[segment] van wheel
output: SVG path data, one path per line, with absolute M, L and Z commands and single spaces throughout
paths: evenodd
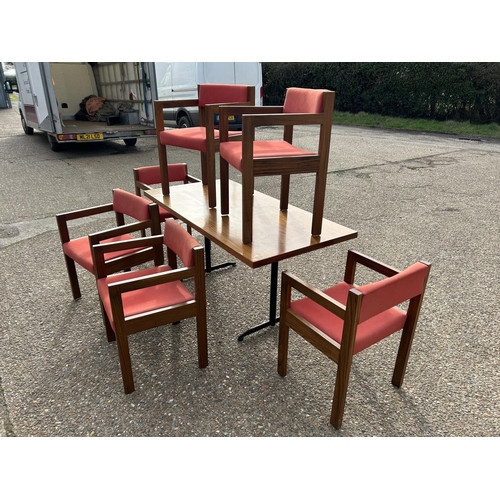
M 181 128 L 187 128 L 191 127 L 191 125 L 188 117 L 187 116 L 183 116 L 179 118 L 178 127 Z
M 131 138 L 133 139 L 124 139 L 124 142 L 126 146 L 134 146 L 136 144 L 137 140 L 136 138 Z
M 24 132 L 28 135 L 32 135 L 34 133 L 34 129 L 31 127 L 30 127 L 27 125 L 23 115 L 21 114 L 21 121 Z
M 55 139 L 55 138 L 48 134 L 47 135 L 48 141 L 51 149 L 52 151 L 57 152 L 61 151 L 61 145 Z

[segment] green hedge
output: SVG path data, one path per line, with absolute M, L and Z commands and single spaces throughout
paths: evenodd
M 282 105 L 287 87 L 327 88 L 336 91 L 335 110 L 356 113 L 362 111 L 369 113 L 410 118 L 427 118 L 441 120 L 469 121 L 478 124 L 495 122 L 500 124 L 500 63 L 330 63 L 326 62 L 314 63 L 263 63 L 264 105 Z

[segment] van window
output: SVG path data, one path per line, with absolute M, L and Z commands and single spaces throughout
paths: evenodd
M 260 65 L 257 63 L 240 63 L 236 62 L 235 65 L 235 83 L 238 83 L 256 86 L 260 84 Z
M 203 63 L 204 73 L 204 81 L 207 83 L 212 83 L 231 84 L 235 83 L 234 67 L 234 63 L 228 62 Z
M 177 62 L 172 63 L 172 84 L 174 89 L 186 91 L 187 90 L 197 90 L 196 77 L 196 65 L 193 63 Z

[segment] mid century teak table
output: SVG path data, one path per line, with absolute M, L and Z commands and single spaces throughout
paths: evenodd
M 145 196 L 166 209 L 182 221 L 250 267 L 254 269 L 271 263 L 270 311 L 269 320 L 248 330 L 239 336 L 237 340 L 241 340 L 247 335 L 268 326 L 275 325 L 278 320 L 276 313 L 278 270 L 278 261 L 346 241 L 357 237 L 358 232 L 323 218 L 322 233 L 318 237 L 310 234 L 312 214 L 289 204 L 287 211 L 279 211 L 279 200 L 259 192 L 254 191 L 254 220 L 253 241 L 249 244 L 242 244 L 241 196 L 242 190 L 241 185 L 233 181 L 229 181 L 230 215 L 222 216 L 217 208 L 220 206 L 220 190 L 217 188 L 217 207 L 208 208 L 208 187 L 200 183 L 195 183 L 171 186 L 169 196 L 163 195 L 161 188 L 145 191 Z

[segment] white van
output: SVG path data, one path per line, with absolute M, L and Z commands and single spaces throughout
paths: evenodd
M 23 129 L 26 134 L 32 135 L 35 129 L 44 132 L 47 136 L 51 150 L 58 151 L 65 144 L 75 142 L 98 142 L 112 140 L 123 140 L 127 146 L 133 146 L 138 139 L 154 139 L 156 132 L 154 117 L 153 102 L 157 97 L 154 81 L 154 63 L 126 62 L 14 62 L 19 90 L 19 110 Z
M 159 100 L 170 100 L 193 99 L 198 98 L 197 85 L 205 83 L 238 84 L 251 85 L 255 87 L 256 105 L 262 105 L 263 101 L 262 80 L 262 66 L 260 62 L 155 62 L 156 83 Z M 164 109 L 164 116 L 167 125 L 181 127 L 198 126 L 198 108 L 180 108 Z M 230 125 L 230 129 L 241 129 L 241 117 L 237 117 Z

